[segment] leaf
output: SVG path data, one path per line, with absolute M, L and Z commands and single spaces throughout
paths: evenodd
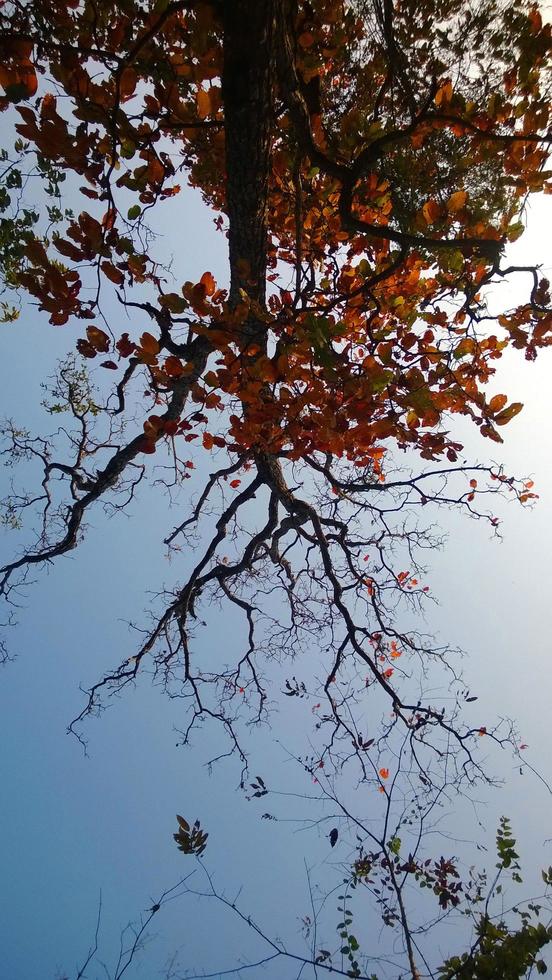
M 196 98 L 199 119 L 203 120 L 211 113 L 211 100 L 209 92 L 201 88 L 197 93 Z
M 123 71 L 120 77 L 119 86 L 120 95 L 123 101 L 124 101 L 131 97 L 135 91 L 138 80 L 138 77 L 136 72 L 132 66 L 127 66 Z
M 140 205 L 136 204 L 128 208 L 127 216 L 129 220 L 133 220 L 138 218 L 141 213 L 141 209 Z
M 503 409 L 507 402 L 507 396 L 503 394 L 497 394 L 490 399 L 489 405 L 489 409 L 493 414 L 497 413 Z
M 495 423 L 498 425 L 505 425 L 521 411 L 523 407 L 523 403 L 519 403 L 514 402 L 495 417 Z
M 129 338 L 129 334 L 125 332 L 121 336 L 120 340 L 116 343 L 116 347 L 120 355 L 125 358 L 130 356 L 136 349 L 136 345 Z
M 140 348 L 148 354 L 157 355 L 160 350 L 160 345 L 158 340 L 148 332 L 144 332 L 140 339 Z
M 76 346 L 78 351 L 83 356 L 87 358 L 92 359 L 96 357 L 98 352 L 96 350 L 87 340 L 83 339 L 79 339 Z
M 188 302 L 176 293 L 163 294 L 159 299 L 159 303 L 164 309 L 168 309 L 172 313 L 176 315 L 184 312 L 188 306 Z
M 83 256 L 83 252 L 72 243 L 64 239 L 57 238 L 54 243 L 56 249 L 63 255 L 77 262 L 82 260 Z
M 514 242 L 518 240 L 523 234 L 525 230 L 525 227 L 522 221 L 518 221 L 509 226 L 507 230 L 507 237 L 510 242 Z
M 427 225 L 435 223 L 440 216 L 441 212 L 441 208 L 437 201 L 433 200 L 427 200 L 421 209 Z
M 466 191 L 457 191 L 450 196 L 447 203 L 447 210 L 451 213 L 455 213 L 462 210 L 465 207 L 468 195 Z
M 98 352 L 103 353 L 109 351 L 110 345 L 110 337 L 102 330 L 92 325 L 87 327 L 86 332 L 88 340 L 92 347 Z
M 24 99 L 29 99 L 36 94 L 38 86 L 38 80 L 35 68 L 29 58 L 22 58 L 18 65 L 11 66 L 7 64 L 0 64 L 0 83 L 4 89 L 8 101 L 16 103 Z
M 144 438 L 141 445 L 141 452 L 148 454 L 152 454 L 156 452 L 156 442 Z
M 437 106 L 445 105 L 452 100 L 453 90 L 451 81 L 449 79 L 441 85 L 436 94 L 434 100 Z
M 177 820 L 180 826 L 183 830 L 187 832 L 190 830 L 190 826 L 188 822 L 181 816 L 177 814 Z
M 125 280 L 123 273 L 109 262 L 104 260 L 101 264 L 101 268 L 104 274 L 112 282 L 117 285 L 123 285 Z
M 333 828 L 330 832 L 329 837 L 330 844 L 332 848 L 334 847 L 337 842 L 338 838 L 338 830 L 337 828 Z
M 172 355 L 165 360 L 163 367 L 166 373 L 171 377 L 177 378 L 183 374 L 184 369 L 182 363 L 179 358 Z
M 201 277 L 200 282 L 205 288 L 206 295 L 210 296 L 213 295 L 216 289 L 216 283 L 214 278 L 211 272 L 205 272 Z

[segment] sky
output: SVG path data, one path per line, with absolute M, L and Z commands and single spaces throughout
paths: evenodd
M 209 769 L 204 763 L 217 751 L 219 734 L 206 727 L 195 735 L 192 749 L 177 745 L 182 708 L 146 679 L 114 701 L 100 719 L 86 722 L 87 756 L 65 727 L 83 706 L 81 689 L 132 651 L 135 638 L 127 623 L 140 620 L 151 590 L 185 572 L 186 563 L 168 568 L 160 542 L 179 516 L 155 490 L 146 490 L 126 516 L 111 517 L 97 507 L 82 545 L 39 576 L 23 602 L 19 626 L 8 635 L 16 659 L 2 670 L 0 692 L 2 795 L 0 799 L 2 891 L 2 973 L 11 980 L 49 980 L 59 976 L 76 977 L 93 938 L 100 894 L 102 906 L 100 939 L 102 955 L 112 970 L 121 928 L 195 866 L 174 847 L 175 813 L 200 821 L 210 834 L 205 858 L 221 888 L 264 924 L 271 936 L 283 935 L 295 949 L 304 949 L 300 920 L 311 911 L 306 867 L 312 880 L 333 886 L 348 849 L 330 851 L 327 824 L 308 826 L 315 810 L 301 795 L 313 792 L 309 779 L 289 757 L 305 719 L 301 703 L 286 704 L 275 725 L 285 737 L 280 744 L 268 728 L 251 729 L 245 738 L 264 775 L 296 796 L 275 798 L 276 822 L 260 819 L 269 803 L 246 800 L 239 788 L 239 765 L 231 760 Z M 467 651 L 463 669 L 479 700 L 473 717 L 515 716 L 531 766 L 550 778 L 549 740 L 552 471 L 550 356 L 545 350 L 532 365 L 517 351 L 503 359 L 493 389 L 525 403 L 524 411 L 506 427 L 504 448 L 462 431 L 468 458 L 503 461 L 507 470 L 533 479 L 540 499 L 532 509 L 501 505 L 502 539 L 491 538 L 487 527 L 442 510 L 437 519 L 449 537 L 443 550 L 429 555 L 427 579 L 440 604 L 428 610 L 428 629 Z M 214 904 L 188 897 L 170 903 L 154 923 L 152 942 L 125 976 L 156 978 L 174 952 L 174 976 L 222 971 L 262 949 L 248 929 Z M 44 426 L 40 384 L 75 340 L 70 328 L 54 329 L 35 310 L 26 307 L 18 323 L 0 327 L 1 412 L 32 428 Z M 514 768 L 510 759 L 497 755 L 490 760 L 505 783 L 468 807 L 479 840 L 490 843 L 500 813 L 511 817 L 528 870 L 552 864 L 552 855 L 543 842 L 550 834 L 550 797 L 541 780 Z M 227 274 L 224 242 L 196 194 L 187 193 L 179 216 L 171 203 L 161 226 L 165 251 L 174 251 L 185 278 L 196 280 L 208 268 L 223 282 Z M 528 234 L 512 247 L 512 260 L 549 262 L 550 198 L 543 198 L 530 210 Z M 233 625 L 215 613 L 202 641 L 206 655 L 226 648 Z M 252 975 L 287 980 L 298 975 L 298 967 L 276 963 Z M 462 835 L 467 811 L 448 814 L 452 834 Z M 0 548 L 10 554 L 16 540 L 5 532 Z M 105 976 L 99 963 L 85 974 L 93 978 Z M 367 937 L 378 936 L 374 924 L 364 924 Z M 203 887 L 200 870 L 194 871 L 193 887 Z M 368 806 L 358 789 L 354 805 Z

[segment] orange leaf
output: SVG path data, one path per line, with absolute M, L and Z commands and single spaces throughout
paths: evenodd
M 40 112 L 41 118 L 51 119 L 56 113 L 57 99 L 52 93 L 46 93 L 42 100 Z
M 94 326 L 88 326 L 86 330 L 89 343 L 99 352 L 103 353 L 109 351 L 110 345 L 110 340 L 108 335 L 100 329 Z
M 429 200 L 422 206 L 422 212 L 427 224 L 431 224 L 435 222 L 440 215 L 441 211 L 440 205 L 434 200 Z
M 501 411 L 507 403 L 507 396 L 503 394 L 497 394 L 491 398 L 489 404 L 489 408 L 492 413 L 496 413 Z
M 144 431 L 148 439 L 157 439 L 161 433 L 163 428 L 163 421 L 158 415 L 151 415 L 143 424 Z
M 523 407 L 523 403 L 511 403 L 508 407 L 502 411 L 494 418 L 497 425 L 502 425 L 506 424 L 520 412 Z
M 162 163 L 156 155 L 152 155 L 148 161 L 147 170 L 147 178 L 152 183 L 159 183 L 163 181 L 165 174 L 165 169 Z
M 213 295 L 216 289 L 216 283 L 212 273 L 208 271 L 203 274 L 200 280 L 200 282 L 205 288 L 206 295 L 210 296 Z
M 137 82 L 137 75 L 135 71 L 131 66 L 127 66 L 123 71 L 120 78 L 119 89 L 121 99 L 124 101 L 132 96 L 135 90 Z
M 25 247 L 25 253 L 34 265 L 45 267 L 48 265 L 48 256 L 42 243 L 36 239 L 32 239 Z
M 107 261 L 103 261 L 101 264 L 101 269 L 108 279 L 117 285 L 124 285 L 124 274 L 111 263 Z
M 451 101 L 453 93 L 452 84 L 450 80 L 441 85 L 441 86 L 437 92 L 434 100 L 436 105 L 439 106 L 445 103 L 445 104 Z
M 116 344 L 116 347 L 122 357 L 128 357 L 135 351 L 136 347 L 135 342 L 130 341 L 128 333 L 124 332 L 120 339 Z
M 384 780 L 388 779 L 389 777 L 389 769 L 387 768 L 381 768 L 379 771 L 379 776 Z
M 86 340 L 82 338 L 78 340 L 76 345 L 77 349 L 81 355 L 87 358 L 91 359 L 97 357 L 97 352 L 93 346 Z
M 456 213 L 464 208 L 467 200 L 468 195 L 466 191 L 457 191 L 450 196 L 447 203 L 447 210 L 451 213 Z
M 198 115 L 201 120 L 205 119 L 209 115 L 211 108 L 211 101 L 209 92 L 201 89 L 197 92 L 196 99 L 198 110 Z
M 173 356 L 169 356 L 166 360 L 163 366 L 165 371 L 169 376 L 174 377 L 179 377 L 183 372 L 183 367 L 181 361 L 177 357 Z
M 112 229 L 114 225 L 116 217 L 116 210 L 110 207 L 103 216 L 101 221 L 102 226 L 108 230 Z
M 148 332 L 142 334 L 140 341 L 140 345 L 146 353 L 155 355 L 159 352 L 160 348 L 159 341 Z
M 4 88 L 8 101 L 17 102 L 23 98 L 27 99 L 32 97 L 36 93 L 38 86 L 38 81 L 35 69 L 31 61 L 26 57 L 17 66 L 0 65 L 0 84 Z

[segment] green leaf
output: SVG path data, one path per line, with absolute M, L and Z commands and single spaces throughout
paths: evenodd
M 187 301 L 177 294 L 175 293 L 169 293 L 160 297 L 159 302 L 162 307 L 169 310 L 172 314 L 178 314 L 183 312 L 187 309 L 188 305 Z
M 507 232 L 507 237 L 510 242 L 514 242 L 519 239 L 524 232 L 525 228 L 523 222 L 519 221 L 508 227 Z

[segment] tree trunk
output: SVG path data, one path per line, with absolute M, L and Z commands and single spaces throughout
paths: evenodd
M 224 63 L 222 83 L 225 125 L 227 189 L 227 212 L 229 221 L 230 303 L 234 307 L 240 298 L 240 289 L 245 290 L 252 300 L 264 307 L 266 295 L 267 241 L 267 204 L 271 133 L 273 118 L 273 32 L 275 0 L 224 0 L 223 9 L 224 31 Z

